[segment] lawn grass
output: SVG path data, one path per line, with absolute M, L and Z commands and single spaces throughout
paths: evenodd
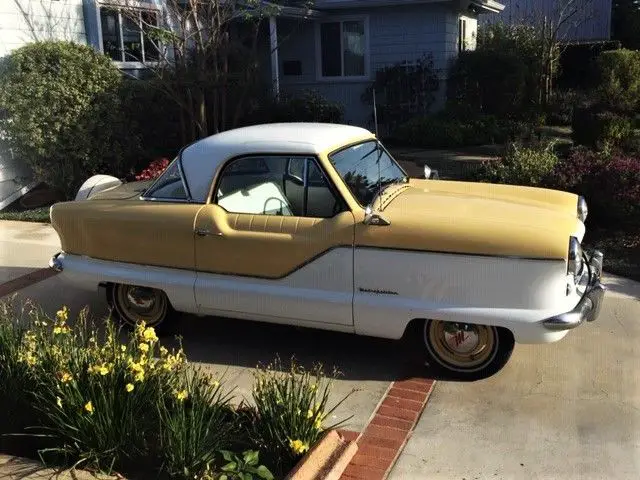
M 50 223 L 49 212 L 49 207 L 43 207 L 29 210 L 13 210 L 0 212 L 0 220 L 8 220 L 21 221 L 45 223 Z

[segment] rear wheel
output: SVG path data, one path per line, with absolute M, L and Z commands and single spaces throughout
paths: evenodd
M 515 343 L 513 335 L 507 329 L 492 326 L 434 320 L 424 321 L 422 332 L 422 342 L 427 361 L 431 367 L 445 374 L 466 380 L 476 380 L 489 377 L 502 369 L 511 357 Z
M 127 327 L 135 327 L 136 324 L 143 321 L 147 326 L 157 328 L 167 323 L 167 319 L 175 313 L 172 308 L 166 294 L 161 290 L 152 288 L 121 284 L 113 284 L 107 290 L 107 299 L 118 319 Z

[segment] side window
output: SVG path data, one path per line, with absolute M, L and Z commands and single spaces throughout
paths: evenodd
M 230 213 L 236 213 L 324 218 L 333 217 L 343 209 L 343 204 L 333 192 L 327 179 L 314 159 L 309 157 L 263 156 L 237 158 L 225 166 L 218 181 L 215 199 L 216 203 Z M 305 182 L 305 171 L 307 177 Z
M 166 200 L 176 200 L 180 201 L 187 200 L 187 194 L 184 187 L 184 183 L 179 166 L 179 158 L 176 158 L 158 178 L 145 193 L 144 196 L 148 198 L 154 198 Z
M 230 162 L 222 171 L 218 183 L 215 198 L 217 203 L 227 211 L 233 213 L 293 216 L 294 212 L 284 192 L 283 185 L 284 172 L 288 158 L 279 156 L 251 156 L 236 159 Z
M 332 217 L 343 210 L 343 205 L 338 196 L 335 195 L 331 188 L 328 180 L 314 159 L 309 159 L 307 175 L 307 188 L 305 216 L 311 217 L 328 218 Z

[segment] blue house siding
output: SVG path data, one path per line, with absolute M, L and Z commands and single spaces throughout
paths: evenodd
M 404 61 L 413 62 L 425 54 L 432 54 L 435 68 L 442 80 L 436 108 L 443 103 L 447 68 L 451 59 L 456 56 L 458 49 L 457 42 L 458 14 L 446 4 L 424 4 L 406 6 L 343 10 L 325 13 L 328 20 L 345 16 L 367 16 L 369 24 L 369 77 L 364 80 L 351 81 L 339 79 L 330 81 L 317 79 L 318 67 L 316 53 L 316 22 L 305 22 L 302 26 L 298 20 L 278 20 L 280 42 L 279 54 L 281 90 L 291 93 L 304 89 L 313 89 L 332 101 L 341 103 L 345 109 L 345 122 L 371 128 L 371 107 L 361 101 L 361 95 L 374 79 L 376 70 Z M 299 61 L 301 65 L 301 75 L 295 76 L 284 75 L 283 64 L 288 61 Z
M 575 4 L 581 9 L 567 24 L 560 36 L 561 41 L 572 42 L 607 41 L 611 36 L 611 20 L 612 0 L 584 0 Z M 558 13 L 562 6 L 566 4 L 566 0 L 504 0 L 505 8 L 501 14 L 489 14 L 480 16 L 480 26 L 498 22 L 513 24 L 523 23 L 534 24 L 538 23 L 545 15 L 557 23 Z

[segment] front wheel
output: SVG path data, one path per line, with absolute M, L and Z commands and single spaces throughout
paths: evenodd
M 161 326 L 165 326 L 169 317 L 175 313 L 172 308 L 167 296 L 162 290 L 132 285 L 116 284 L 109 286 L 107 292 L 107 296 L 108 302 L 119 320 L 128 328 L 134 327 L 143 320 L 146 326 L 157 328 Z
M 513 335 L 506 329 L 492 326 L 434 320 L 426 320 L 422 330 L 422 341 L 427 363 L 436 370 L 444 374 L 464 380 L 478 380 L 494 375 L 504 367 L 510 358 L 514 348 L 515 343 Z

